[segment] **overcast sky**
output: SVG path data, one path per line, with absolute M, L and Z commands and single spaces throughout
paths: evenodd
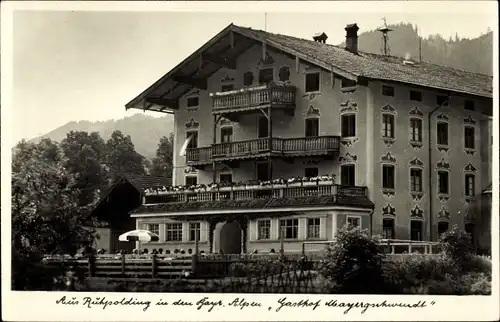
M 230 23 L 260 29 L 265 29 L 264 6 L 260 13 L 153 12 L 16 11 L 13 19 L 14 63 L 13 67 L 14 81 L 12 119 L 12 144 L 23 138 L 31 138 L 49 131 L 70 121 L 88 120 L 92 121 L 122 118 L 138 111 L 125 111 L 124 105 Z M 344 40 L 346 24 L 356 22 L 360 28 L 360 33 L 377 28 L 382 22 L 381 18 L 386 17 L 388 23 L 410 22 L 417 25 L 423 36 L 439 33 L 445 37 L 454 36 L 457 32 L 460 37 L 473 38 L 497 26 L 483 5 L 460 3 L 453 3 L 454 12 L 426 13 L 412 11 L 387 12 L 392 7 L 376 6 L 378 13 L 358 10 L 359 3 L 353 4 L 351 12 L 336 12 L 336 4 L 320 4 L 325 8 L 316 8 L 325 13 L 290 13 L 268 12 L 267 17 L 267 31 L 309 38 L 318 31 L 324 31 L 329 35 L 328 43 L 337 44 Z M 437 10 L 435 6 L 428 5 L 427 10 Z

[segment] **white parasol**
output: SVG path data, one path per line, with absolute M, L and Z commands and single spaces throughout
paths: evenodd
M 119 236 L 119 241 L 137 241 L 142 242 L 159 241 L 159 236 L 156 234 L 150 231 L 146 230 L 133 230 L 128 232 L 127 232 Z

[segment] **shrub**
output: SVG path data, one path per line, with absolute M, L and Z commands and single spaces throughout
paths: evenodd
M 455 224 L 452 229 L 440 235 L 439 241 L 442 251 L 454 261 L 456 265 L 460 268 L 464 268 L 473 253 L 473 249 L 472 240 L 470 234 L 466 233 L 465 231 L 461 230 Z
M 384 292 L 384 286 L 382 265 L 383 255 L 382 249 L 378 242 L 368 236 L 367 231 L 360 231 L 356 229 L 348 229 L 346 228 L 338 231 L 336 243 L 331 246 L 327 249 L 325 259 L 320 266 L 320 273 L 327 282 L 325 284 L 330 289 L 324 290 L 331 293 L 356 294 L 370 294 Z

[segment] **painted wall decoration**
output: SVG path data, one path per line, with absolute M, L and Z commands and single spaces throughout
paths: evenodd
M 438 213 L 438 217 L 437 215 L 438 221 L 450 221 L 450 215 L 447 209 L 443 206 L 439 212 Z
M 467 118 L 464 119 L 464 124 L 467 125 L 473 126 L 476 125 L 476 120 L 474 120 L 470 114 L 469 114 Z
M 306 93 L 302 95 L 302 97 L 307 98 L 310 100 L 312 100 L 318 96 L 320 96 L 323 94 L 320 92 L 315 92 L 313 93 Z
M 396 211 L 395 207 L 393 207 L 389 202 L 386 206 L 382 207 L 382 216 L 395 217 L 396 215 Z
M 396 164 L 396 158 L 389 152 L 386 153 L 388 154 L 383 155 L 380 159 L 382 163 L 389 164 Z
M 199 128 L 199 122 L 196 122 L 193 117 L 192 119 L 191 117 L 190 121 L 185 124 L 185 126 L 186 130 L 195 129 Z
M 233 122 L 223 117 L 222 117 L 219 122 L 220 126 L 229 126 L 233 124 Z
M 340 156 L 338 159 L 339 164 L 353 163 L 357 162 L 357 155 L 351 155 L 348 151 L 344 156 Z
M 424 164 L 423 165 L 423 161 L 422 161 L 417 157 L 416 157 L 409 162 L 409 166 L 412 167 L 423 168 Z
M 477 170 L 472 164 L 472 163 L 469 162 L 464 168 L 464 172 L 466 173 L 475 174 Z
M 412 210 L 411 208 L 410 214 L 410 218 L 413 219 L 422 219 L 423 221 L 423 210 L 418 207 L 420 206 L 416 205 Z
M 413 107 L 409 112 L 410 117 L 412 117 L 423 118 L 423 113 L 417 108 L 419 107 Z
M 249 86 L 253 85 L 254 77 L 254 75 L 252 71 L 246 71 L 243 76 L 243 80 L 244 86 Z
M 270 52 L 266 52 L 265 55 L 265 59 L 261 58 L 258 63 L 259 66 L 266 66 L 274 64 L 275 62 L 274 58 L 268 53 Z
M 222 78 L 221 79 L 221 83 L 235 82 L 235 78 L 226 73 L 224 77 Z
M 382 114 L 383 113 L 396 114 L 396 111 L 394 107 L 389 104 L 384 105 L 381 109 Z
M 450 164 L 446 161 L 445 160 L 443 157 L 437 164 L 437 169 L 440 170 L 450 170 Z
M 358 103 L 353 100 L 344 100 L 344 101 L 340 103 L 340 114 L 350 113 L 354 113 L 358 112 Z
M 320 116 L 320 112 L 319 108 L 316 108 L 312 105 L 311 104 L 306 113 L 306 117 L 316 116 Z
M 197 174 L 197 170 L 194 167 L 188 166 L 184 168 L 184 173 L 187 174 Z

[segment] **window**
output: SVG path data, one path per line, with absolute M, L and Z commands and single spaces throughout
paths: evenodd
M 259 84 L 262 85 L 271 83 L 274 79 L 274 73 L 273 68 L 266 68 L 264 69 L 260 69 L 259 72 Z
M 414 118 L 410 119 L 410 127 L 411 141 L 418 142 L 422 142 L 422 120 L 420 119 L 419 119 Z
M 258 239 L 261 240 L 270 239 L 270 220 L 259 220 L 258 223 Z
M 342 137 L 352 137 L 356 136 L 356 118 L 355 114 L 349 114 L 347 115 L 342 115 L 341 120 L 341 131 Z
M 475 128 L 473 127 L 467 126 L 465 127 L 464 136 L 464 142 L 465 148 L 472 149 L 476 148 L 475 147 Z
M 422 221 L 412 220 L 410 222 L 410 239 L 416 241 L 422 241 L 422 234 L 423 228 Z
M 221 143 L 227 143 L 232 142 L 233 130 L 233 128 L 231 127 L 227 127 L 227 126 L 221 128 Z
M 355 165 L 351 164 L 347 165 L 342 165 L 341 168 L 341 185 L 352 186 L 356 185 L 355 184 Z
M 157 235 L 159 235 L 159 224 L 148 224 L 147 227 L 148 227 L 147 229 L 151 232 Z
M 382 95 L 387 96 L 394 96 L 394 87 L 383 85 L 382 88 Z
M 167 223 L 166 226 L 166 241 L 182 241 L 182 223 Z
M 395 189 L 395 167 L 392 165 L 383 165 L 383 183 L 382 187 L 386 189 Z
M 317 177 L 319 173 L 319 171 L 317 167 L 312 167 L 308 168 L 305 168 L 304 174 L 306 178 Z
M 422 170 L 420 169 L 411 169 L 410 172 L 410 181 L 411 191 L 414 192 L 422 192 Z
M 442 235 L 444 233 L 448 231 L 449 227 L 449 223 L 447 222 L 438 222 L 438 237 Z
M 196 241 L 196 240 L 200 241 L 200 237 L 201 225 L 199 222 L 193 222 L 189 223 L 189 240 L 192 241 Z
M 422 92 L 418 91 L 410 90 L 410 100 L 415 101 L 420 101 L 418 102 L 422 101 Z
M 320 237 L 320 218 L 311 218 L 307 219 L 307 239 L 319 239 Z
M 384 218 L 383 221 L 383 238 L 388 239 L 393 239 L 395 238 L 395 234 L 394 219 L 390 218 Z
M 297 239 L 298 237 L 298 219 L 282 219 L 284 220 L 280 220 L 280 231 L 283 235 L 284 240 L 285 239 Z
M 187 99 L 187 105 L 188 109 L 190 107 L 197 107 L 199 104 L 199 98 L 197 97 L 191 97 Z
M 440 122 L 438 122 L 437 125 L 437 144 L 440 145 L 448 145 L 448 123 Z
M 310 118 L 305 120 L 305 136 L 308 137 L 315 137 L 319 136 L 319 119 L 317 118 Z
M 305 92 L 315 92 L 320 90 L 320 73 L 309 73 L 305 75 Z
M 466 174 L 465 177 L 465 195 L 468 196 L 474 196 L 475 194 L 475 176 L 472 174 Z
M 439 171 L 438 174 L 438 189 L 439 193 L 444 194 L 448 194 L 449 192 L 449 175 L 447 171 Z
M 186 138 L 192 137 L 191 138 L 188 144 L 187 148 L 191 149 L 193 148 L 197 148 L 198 146 L 198 131 L 190 131 L 186 132 Z
M 234 84 L 223 84 L 221 87 L 221 91 L 223 92 L 232 91 L 234 88 Z
M 342 78 L 341 81 L 341 88 L 345 88 L 354 87 L 357 85 L 356 82 L 357 81 Z
M 475 110 L 475 106 L 474 101 L 470 100 L 465 100 L 464 103 L 464 109 L 468 110 L 473 111 Z
M 383 119 L 383 137 L 388 138 L 394 138 L 394 115 L 386 114 L 384 114 L 382 115 Z
M 219 181 L 222 183 L 232 183 L 232 174 L 228 173 L 229 174 L 220 174 Z
M 188 186 L 193 186 L 197 185 L 197 176 L 186 176 L 185 179 L 185 185 Z
M 361 219 L 362 218 L 358 217 L 347 216 L 347 224 L 348 228 L 360 228 L 361 226 Z
M 448 96 L 442 95 L 438 95 L 436 98 L 437 105 L 440 106 L 448 106 L 448 100 L 449 100 Z

